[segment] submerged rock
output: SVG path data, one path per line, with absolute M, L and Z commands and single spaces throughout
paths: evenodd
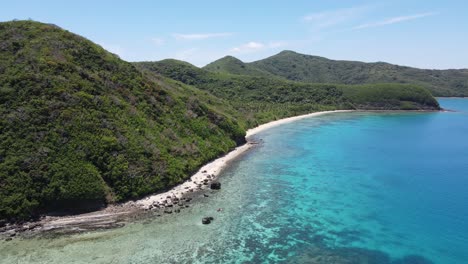
M 215 219 L 212 217 L 204 217 L 202 220 L 202 224 L 209 224 Z
M 210 188 L 216 190 L 217 190 L 221 189 L 221 183 L 216 181 L 214 182 L 212 182 Z

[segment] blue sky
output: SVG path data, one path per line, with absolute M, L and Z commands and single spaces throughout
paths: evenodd
M 468 68 L 468 1 L 399 0 L 385 1 L 351 1 L 345 0 L 311 1 L 201 1 L 118 1 L 97 0 L 91 1 L 27 1 L 15 0 L 2 3 L 0 11 L 0 20 L 29 19 L 55 24 L 94 41 L 128 61 L 157 60 L 168 58 L 176 58 L 201 66 L 226 55 L 232 55 L 248 62 L 270 56 L 286 49 L 340 60 L 381 61 L 423 68 Z

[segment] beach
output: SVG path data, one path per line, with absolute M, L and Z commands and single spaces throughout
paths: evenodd
M 188 193 L 192 190 L 207 188 L 208 185 L 203 184 L 205 181 L 210 182 L 214 181 L 226 166 L 232 161 L 254 146 L 256 144 L 250 140 L 253 136 L 263 131 L 271 128 L 280 125 L 306 118 L 309 118 L 331 113 L 348 112 L 353 110 L 337 110 L 333 111 L 324 111 L 286 118 L 266 123 L 246 131 L 246 135 L 247 143 L 236 148 L 227 154 L 205 165 L 189 179 L 180 185 L 177 186 L 166 192 L 149 196 L 136 202 L 136 204 L 147 210 L 151 205 L 160 203 L 170 197 L 171 197 L 180 199 L 183 195 Z M 202 188 L 199 187 L 201 183 Z
M 269 122 L 258 126 L 254 128 L 250 129 L 246 132 L 246 137 L 247 139 L 263 131 L 271 128 L 276 126 L 292 122 L 306 118 L 309 118 L 332 113 L 338 113 L 351 112 L 356 110 L 334 110 L 332 111 L 324 111 L 301 115 L 290 117 Z
M 57 231 L 66 233 L 71 232 L 78 232 L 103 228 L 110 228 L 124 225 L 126 221 L 139 215 L 151 210 L 159 210 L 162 214 L 176 211 L 175 207 L 188 202 L 192 199 L 186 197 L 193 196 L 200 191 L 210 189 L 210 184 L 217 179 L 222 170 L 232 161 L 258 144 L 252 141 L 252 137 L 261 132 L 270 128 L 302 119 L 314 117 L 332 113 L 336 113 L 349 112 L 354 110 L 335 110 L 316 112 L 272 121 L 246 131 L 246 137 L 247 143 L 237 147 L 233 150 L 225 155 L 201 167 L 198 171 L 182 184 L 176 186 L 166 192 L 150 195 L 137 201 L 130 201 L 116 205 L 110 205 L 101 210 L 83 214 L 67 216 L 45 216 L 38 221 L 33 223 L 27 223 L 20 226 L 12 226 L 3 233 L 11 232 L 11 230 L 30 231 L 33 233 L 44 231 Z

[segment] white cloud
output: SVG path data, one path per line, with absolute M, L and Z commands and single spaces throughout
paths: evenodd
M 423 13 L 412 15 L 406 16 L 402 16 L 390 18 L 385 20 L 371 23 L 362 24 L 353 28 L 354 29 L 356 30 L 368 28 L 377 27 L 394 24 L 418 19 L 434 15 L 437 13 L 429 12 L 431 13 Z
M 288 43 L 284 41 L 278 41 L 266 43 L 252 41 L 247 43 L 246 43 L 237 47 L 235 47 L 229 50 L 229 52 L 234 53 L 250 53 L 264 50 L 269 49 L 275 49 L 283 47 L 288 45 Z
M 265 44 L 258 42 L 250 41 L 252 42 L 249 42 L 240 46 L 232 48 L 230 51 L 234 53 L 244 53 L 257 51 L 265 48 L 266 46 Z
M 212 38 L 226 37 L 234 35 L 232 34 L 234 33 L 224 32 L 222 33 L 209 33 L 189 34 L 183 34 L 175 33 L 171 35 L 178 40 L 200 40 Z
M 165 43 L 165 39 L 161 38 L 158 38 L 156 37 L 151 39 L 152 43 L 156 45 L 156 46 L 160 46 L 164 44 Z
M 357 17 L 368 9 L 368 7 L 353 7 L 351 8 L 347 8 L 328 11 L 319 12 L 310 14 L 304 17 L 303 16 L 303 20 L 311 24 L 318 29 L 330 27 L 346 22 Z

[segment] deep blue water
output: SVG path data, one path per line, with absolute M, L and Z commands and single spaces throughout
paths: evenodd
M 0 263 L 380 263 L 418 264 L 429 263 L 454 264 L 468 263 L 468 99 L 440 99 L 441 106 L 457 112 L 415 113 L 345 113 L 325 115 L 279 126 L 256 135 L 263 143 L 233 163 L 221 176 L 222 190 L 210 193 L 210 197 L 202 198 L 179 214 L 148 218 L 117 229 L 53 238 L 27 239 L 0 243 Z M 211 214 L 215 219 L 211 225 L 201 225 L 200 218 Z M 223 208 L 223 212 L 217 212 L 216 208 Z

